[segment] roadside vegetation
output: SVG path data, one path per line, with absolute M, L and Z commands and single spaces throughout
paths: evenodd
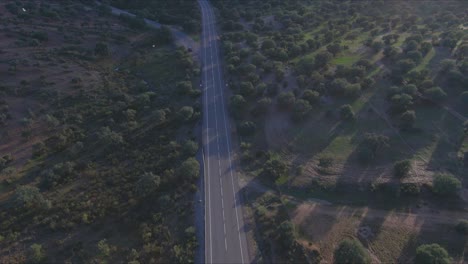
M 164 27 L 158 30 L 148 27 L 139 19 L 114 17 L 104 8 L 94 5 L 93 1 L 3 1 L 0 5 L 0 55 L 0 252 L 0 263 L 192 263 L 197 245 L 193 223 L 193 199 L 200 166 L 195 157 L 198 147 L 196 125 L 201 115 L 199 97 L 200 92 L 192 83 L 198 83 L 199 67 L 185 48 L 174 46 L 171 32 Z
M 197 1 L 175 0 L 168 1 L 154 0 L 107 0 L 102 2 L 131 12 L 137 15 L 137 17 L 150 19 L 166 25 L 176 25 L 182 27 L 183 31 L 192 34 L 197 34 L 201 32 L 201 15 L 199 11 Z
M 349 2 L 337 1 L 251 1 L 212 1 L 218 9 L 219 26 L 223 33 L 221 37 L 230 94 L 229 107 L 236 124 L 236 132 L 240 141 L 240 162 L 249 179 L 271 189 L 289 214 L 287 218 L 282 212 L 280 221 L 276 215 L 284 209 L 263 205 L 265 198 L 253 198 L 257 228 L 263 232 L 281 233 L 277 229 L 283 221 L 294 221 L 293 236 L 303 249 L 293 249 L 307 257 L 311 251 L 319 259 L 330 262 L 342 255 L 333 252 L 341 245 L 353 245 L 352 256 L 360 262 L 412 262 L 420 255 L 416 250 L 420 245 L 439 243 L 454 261 L 463 261 L 465 239 L 454 230 L 459 218 L 451 219 L 450 215 L 467 218 L 464 212 L 468 198 L 465 192 L 468 158 L 467 115 L 468 60 L 467 2 L 453 1 L 442 4 L 436 1 Z M 320 199 L 338 206 L 350 206 L 358 210 L 381 210 L 375 221 L 363 225 L 373 236 L 358 236 L 359 222 L 368 219 L 364 217 L 347 222 L 347 231 L 329 241 L 333 248 L 319 241 L 337 235 L 333 232 L 315 237 L 297 231 L 302 222 L 311 221 L 307 217 L 296 219 L 301 204 L 309 199 Z M 271 237 L 268 243 L 261 234 L 257 239 L 262 258 L 275 262 L 292 261 L 290 249 Z M 386 222 L 392 212 L 400 212 L 416 218 L 435 217 L 438 211 L 449 209 L 442 223 L 429 221 L 422 227 L 414 224 L 402 223 L 407 229 L 396 231 L 394 226 Z M 418 252 L 434 250 L 443 255 L 436 247 L 427 247 Z M 444 233 L 444 228 L 436 228 L 437 224 L 445 225 L 451 232 Z M 360 240 L 364 249 L 352 241 Z M 334 216 L 332 221 L 339 221 L 339 216 Z M 295 201 L 285 204 L 284 199 Z

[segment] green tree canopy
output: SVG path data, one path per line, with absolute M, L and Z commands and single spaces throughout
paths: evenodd
M 341 119 L 344 120 L 353 120 L 355 117 L 354 111 L 353 110 L 351 106 L 352 105 L 347 104 L 342 106 L 341 106 L 339 110 Z
M 179 168 L 178 172 L 179 174 L 179 176 L 187 178 L 197 178 L 199 177 L 200 165 L 198 161 L 194 158 L 189 158 L 183 162 Z
M 444 196 L 454 195 L 461 188 L 461 184 L 460 180 L 459 180 L 452 175 L 443 173 L 444 174 L 437 174 L 434 179 L 433 184 L 433 190 L 436 194 Z
M 416 252 L 415 263 L 418 264 L 449 264 L 451 263 L 451 259 L 448 254 L 446 250 L 439 245 L 437 244 L 425 244 L 427 245 L 422 245 L 417 248 Z
M 394 175 L 399 178 L 401 178 L 406 177 L 409 173 L 411 169 L 412 165 L 410 160 L 401 160 L 403 161 L 399 161 L 394 164 Z
M 370 258 L 368 254 L 365 249 L 359 241 L 352 239 L 346 239 L 341 242 L 337 248 L 334 253 L 334 263 L 339 264 L 365 264 L 370 263 Z
M 155 192 L 158 188 L 160 184 L 160 177 L 156 175 L 155 175 L 151 172 L 147 172 L 140 176 L 140 178 L 137 182 L 135 188 L 137 195 L 141 197 L 145 197 L 155 193 Z

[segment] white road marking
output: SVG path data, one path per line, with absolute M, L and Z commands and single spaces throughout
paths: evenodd
M 209 143 L 208 145 L 209 139 L 209 119 L 208 114 L 209 116 L 208 107 L 208 84 L 206 85 L 205 94 L 205 103 L 206 111 L 205 109 L 206 115 L 206 131 L 207 153 L 207 167 L 208 169 L 206 171 L 207 177 L 206 181 L 208 185 L 208 188 L 206 188 L 208 191 L 208 200 L 205 200 L 208 202 L 209 222 L 209 229 L 210 251 L 210 263 L 214 262 L 213 261 L 212 248 L 212 238 L 211 215 L 211 197 L 210 188 L 209 161 Z M 203 54 L 204 56 L 205 68 L 207 64 L 206 61 L 206 49 L 204 49 Z M 205 82 L 208 83 L 207 80 L 207 78 L 208 80 L 206 68 L 205 71 Z M 204 29 L 204 35 L 206 35 L 206 26 Z M 205 45 L 207 44 L 206 42 L 206 38 L 204 38 Z M 206 207 L 205 209 L 205 218 L 206 220 Z M 207 222 L 205 221 L 205 231 Z M 206 196 L 206 189 L 205 191 L 205 198 Z M 205 260 L 207 260 L 207 258 L 205 255 Z M 203 9 L 202 12 L 203 14 Z
M 221 90 L 221 100 L 223 115 L 223 120 L 225 128 L 227 147 L 228 145 L 228 155 L 230 167 L 231 183 L 233 191 L 234 196 L 235 194 L 234 182 L 232 170 L 233 169 L 232 165 L 231 152 L 230 143 L 228 139 L 228 132 L 226 118 L 224 102 L 224 93 L 222 88 Z M 236 214 L 236 218 L 238 229 L 238 235 L 241 254 L 241 258 L 243 264 L 244 261 L 243 252 L 241 239 L 240 228 L 237 206 L 234 204 Z M 219 60 L 217 56 L 218 52 L 217 41 L 215 41 L 215 50 L 216 64 L 218 64 Z M 219 71 L 219 67 L 217 67 L 219 81 L 221 82 L 221 76 Z M 209 16 L 212 11 L 213 10 L 209 10 L 208 14 Z M 235 195 L 234 197 L 234 201 L 236 201 Z M 214 23 L 214 19 L 213 17 L 213 21 Z
M 223 188 L 222 184 L 221 175 L 221 166 L 220 159 L 221 161 L 220 152 L 219 136 L 218 131 L 219 131 L 217 113 L 216 94 L 215 92 L 213 98 L 214 103 L 215 115 L 216 139 L 218 152 L 217 154 L 218 158 L 218 166 L 220 181 L 220 185 L 221 193 Z M 223 223 L 225 239 L 225 249 L 227 252 L 227 245 L 226 234 L 225 221 L 224 202 L 224 198 L 225 197 L 221 196 L 222 208 L 223 219 Z M 212 86 L 214 91 L 216 91 L 216 86 L 214 69 L 213 65 L 210 67 L 212 75 Z M 210 51 L 211 63 L 213 64 L 213 57 L 211 46 L 211 43 L 210 46 Z M 208 36 L 210 36 L 210 31 L 208 27 Z M 211 244 L 211 239 L 210 242 Z

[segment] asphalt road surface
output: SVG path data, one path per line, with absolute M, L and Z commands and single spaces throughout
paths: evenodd
M 230 125 L 227 113 L 225 93 L 226 85 L 223 79 L 223 70 L 220 57 L 219 46 L 219 36 L 216 30 L 215 17 L 210 3 L 205 0 L 199 0 L 202 13 L 202 20 L 201 59 L 203 67 L 202 76 L 203 103 L 204 107 L 203 132 L 204 184 L 205 224 L 205 263 L 249 263 L 246 237 L 244 229 L 243 213 L 240 205 L 239 188 L 237 174 L 233 166 Z

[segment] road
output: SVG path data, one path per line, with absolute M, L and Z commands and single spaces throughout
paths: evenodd
M 218 41 L 219 36 L 216 30 L 215 16 L 209 2 L 205 0 L 198 0 L 202 13 L 201 61 L 203 66 L 202 77 L 204 114 L 202 134 L 203 138 L 204 181 L 205 227 L 205 263 L 249 263 L 249 259 L 242 210 L 240 203 L 238 177 L 233 164 L 229 118 L 227 114 L 225 92 L 226 86 L 224 81 Z

